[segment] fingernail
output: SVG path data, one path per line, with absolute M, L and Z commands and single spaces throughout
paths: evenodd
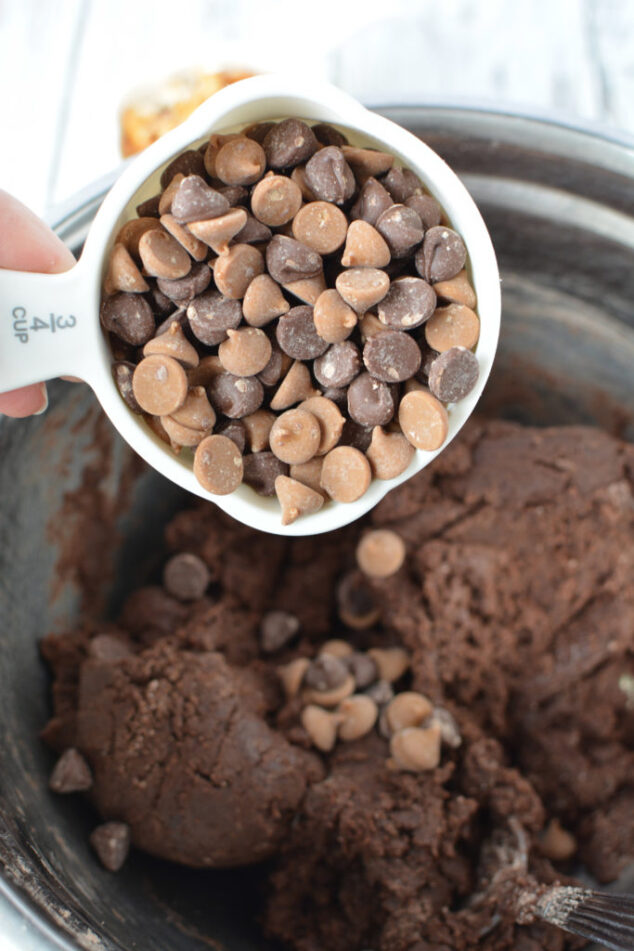
M 40 385 L 42 393 L 43 404 L 40 409 L 32 414 L 38 416 L 43 414 L 47 409 L 49 405 L 49 401 L 47 389 L 45 383 L 41 383 Z

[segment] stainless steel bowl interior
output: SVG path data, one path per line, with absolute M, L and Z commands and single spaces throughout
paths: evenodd
M 48 717 L 47 676 L 36 646 L 43 633 L 72 624 L 80 609 L 80 587 L 60 571 L 59 560 L 78 528 L 72 493 L 80 486 L 100 496 L 104 506 L 120 506 L 117 527 L 121 543 L 95 536 L 110 613 L 151 566 L 145 553 L 158 550 L 162 526 L 183 500 L 177 489 L 150 471 L 141 471 L 130 486 L 131 454 L 103 418 L 87 387 L 56 383 L 51 388 L 51 409 L 45 416 L 18 422 L 2 419 L 0 427 L 0 659 L 0 932 L 7 948 L 23 951 L 82 948 L 98 951 L 166 948 L 183 951 L 223 947 L 236 951 L 263 949 L 257 929 L 258 873 L 193 872 L 135 854 L 117 877 L 101 870 L 90 852 L 86 838 L 96 819 L 86 803 L 51 797 L 46 786 L 52 757 L 36 737 Z M 396 108 L 384 111 L 423 138 L 461 174 L 479 204 L 493 236 L 503 275 L 504 317 L 499 357 L 482 406 L 485 413 L 537 424 L 588 423 L 634 440 L 634 151 L 624 142 L 540 121 L 466 109 Z M 56 226 L 61 235 L 77 252 L 106 188 L 102 185 L 81 199 Z

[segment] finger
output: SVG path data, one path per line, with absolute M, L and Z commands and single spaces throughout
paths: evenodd
M 0 267 L 25 271 L 35 271 L 43 273 L 58 273 L 70 269 L 75 263 L 75 258 L 57 235 L 29 209 L 11 195 L 0 189 Z
M 73 255 L 57 235 L 29 209 L 11 195 L 0 189 L 0 268 L 47 273 L 58 273 L 69 269 L 76 263 Z M 45 410 L 48 404 L 45 384 L 36 384 L 0 396 L 0 413 L 16 417 L 24 417 Z M 3 383 L 0 378 L 0 390 Z
M 45 411 L 48 405 L 48 397 L 45 383 L 38 383 L 0 395 L 0 413 L 16 418 L 20 418 L 39 414 Z

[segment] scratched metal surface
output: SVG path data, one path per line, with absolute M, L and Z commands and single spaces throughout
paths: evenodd
M 87 388 L 60 383 L 52 386 L 51 410 L 45 416 L 23 421 L 0 421 L 0 723 L 0 947 L 18 951 L 51 951 L 55 949 L 202 951 L 210 946 L 235 951 L 264 951 L 255 923 L 257 904 L 251 875 L 188 871 L 135 854 L 121 875 L 107 875 L 96 864 L 85 841 L 94 820 L 87 806 L 48 795 L 46 784 L 51 758 L 36 737 L 47 716 L 47 677 L 38 657 L 37 640 L 56 624 L 71 623 L 78 606 L 77 592 L 68 584 L 52 602 L 49 588 L 58 551 L 45 530 L 68 491 L 77 486 L 85 465 L 94 460 L 93 433 L 99 411 Z M 483 112 L 448 109 L 393 109 L 390 114 L 425 138 L 458 168 L 483 210 L 500 257 L 504 294 L 504 317 L 500 352 L 482 409 L 490 413 L 534 423 L 589 423 L 634 439 L 634 222 L 623 210 L 632 197 L 632 152 L 627 143 L 596 138 L 587 132 Z M 122 558 L 112 565 L 117 580 L 111 596 L 116 601 L 133 582 L 141 549 L 155 542 L 179 495 L 155 474 L 147 472 L 137 485 L 131 510 L 118 525 L 125 539 Z M 97 186 L 58 225 L 59 233 L 78 251 L 105 188 Z M 112 433 L 112 465 L 105 490 L 114 499 L 120 491 L 129 450 Z M 57 521 L 56 540 L 71 527 Z

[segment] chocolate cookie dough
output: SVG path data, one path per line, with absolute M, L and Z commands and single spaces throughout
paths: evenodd
M 567 879 L 580 864 L 601 882 L 612 881 L 634 857 L 634 587 L 634 449 L 598 431 L 579 427 L 537 430 L 504 423 L 472 424 L 434 464 L 387 496 L 364 521 L 331 535 L 293 539 L 258 535 L 201 502 L 177 515 L 166 530 L 165 563 L 181 552 L 205 563 L 210 584 L 197 600 L 179 600 L 155 584 L 132 593 L 116 625 L 85 623 L 79 631 L 45 638 L 42 649 L 54 672 L 54 716 L 44 736 L 60 752 L 73 748 L 93 774 L 90 796 L 103 822 L 126 824 L 133 846 L 187 865 L 225 867 L 269 860 L 262 872 L 267 899 L 262 922 L 266 934 L 297 951 L 427 951 L 452 948 L 491 951 L 562 951 L 575 943 L 544 923 L 517 924 L 524 890 Z M 359 543 L 378 530 L 399 536 L 406 555 L 398 571 L 382 577 L 380 545 L 366 574 L 357 565 Z

